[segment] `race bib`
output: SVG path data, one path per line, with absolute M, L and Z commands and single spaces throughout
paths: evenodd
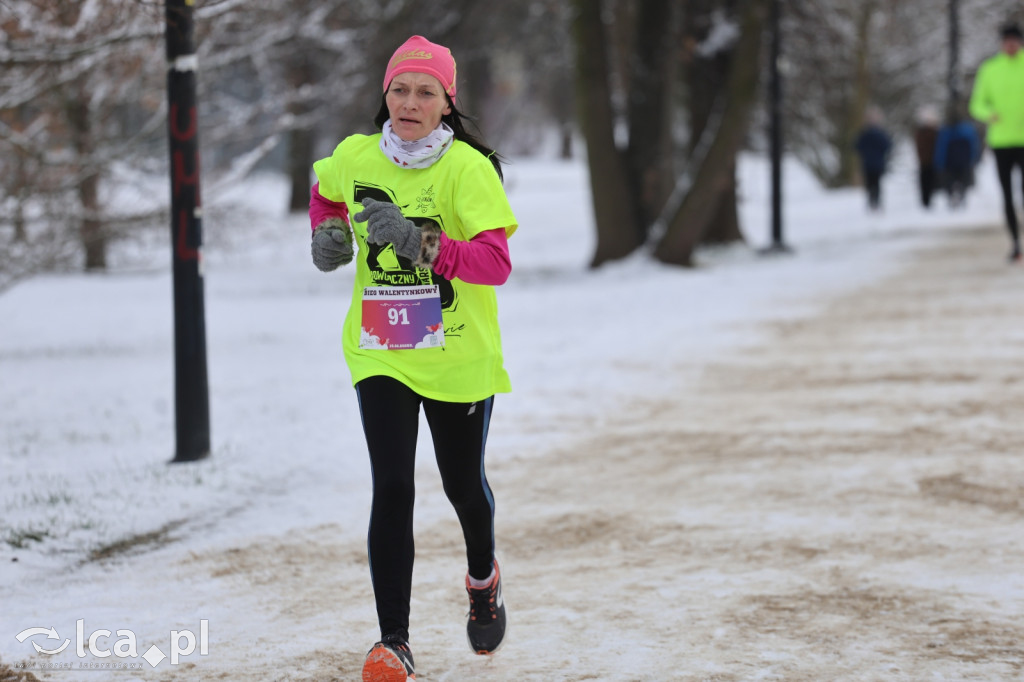
M 437 285 L 426 286 L 388 286 L 366 287 L 363 292 L 361 333 L 359 347 L 363 349 L 391 350 L 444 347 L 444 335 L 439 290 Z

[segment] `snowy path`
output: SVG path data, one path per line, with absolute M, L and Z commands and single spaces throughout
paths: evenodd
M 737 352 L 705 369 L 699 389 L 681 391 L 675 403 L 640 404 L 606 424 L 594 438 L 558 452 L 497 462 L 489 471 L 500 504 L 498 522 L 512 629 L 507 647 L 490 660 L 468 656 L 463 642 L 459 531 L 453 521 L 422 530 L 417 537 L 419 575 L 451 577 L 415 583 L 413 612 L 414 646 L 421 680 L 744 680 L 1013 679 L 1024 675 L 1024 574 L 1024 501 L 1024 376 L 1024 273 L 999 263 L 1005 237 L 994 230 L 956 232 L 897 275 L 834 301 L 823 316 L 778 324 L 771 343 Z M 330 611 L 337 648 L 311 650 L 292 660 L 208 661 L 214 671 L 226 664 L 232 679 L 356 678 L 364 643 L 358 636 L 369 605 L 361 532 L 324 527 L 303 538 L 275 538 L 194 558 L 188 570 L 215 576 L 232 575 L 242 603 L 261 590 L 261 605 L 298 630 L 308 615 Z M 248 643 L 238 641 L 239 659 L 252 658 Z M 441 491 L 427 484 L 419 495 L 438 499 Z
M 993 230 L 956 232 L 939 248 L 929 249 L 897 275 L 834 301 L 823 316 L 778 325 L 772 343 L 738 352 L 708 368 L 697 391 L 681 391 L 675 404 L 638 405 L 589 442 L 547 459 L 543 471 L 499 472 L 516 508 L 504 514 L 503 541 L 510 560 L 508 589 L 518 629 L 514 653 L 500 669 L 531 679 L 841 680 L 1020 679 L 1024 672 L 1024 574 L 1024 459 L 1024 273 L 998 263 L 1006 237 Z M 448 679 L 468 679 L 456 657 L 449 655 L 435 663 L 425 656 L 423 667 L 454 671 Z M 564 509 L 538 515 L 542 500 L 566 496 Z
M 454 514 L 435 513 L 445 505 L 436 476 L 419 482 L 418 504 L 432 512 L 418 529 L 412 622 L 419 681 L 512 680 L 1005 680 L 1024 677 L 1024 532 L 1024 459 L 1024 270 L 1001 264 L 1005 236 L 995 229 L 948 232 L 892 276 L 834 299 L 822 314 L 775 323 L 765 342 L 726 353 L 708 367 L 666 355 L 642 360 L 685 378 L 672 402 L 637 403 L 594 428 L 593 437 L 547 451 L 495 458 L 487 469 L 499 503 L 497 526 L 511 626 L 508 643 L 494 658 L 473 657 L 464 641 L 461 542 Z M 78 584 L 111 585 L 145 605 L 184 604 L 190 617 L 210 619 L 211 655 L 141 673 L 35 673 L 43 680 L 355 680 L 375 632 L 361 520 L 351 527 L 317 520 L 290 532 L 258 527 L 224 545 L 162 548 L 53 577 L 39 600 L 65 602 Z M 114 622 L 126 612 L 75 603 L 90 614 L 89 629 Z

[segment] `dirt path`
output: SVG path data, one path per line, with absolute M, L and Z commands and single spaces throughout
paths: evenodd
M 1024 271 L 1001 263 L 1005 236 L 992 228 L 954 233 L 943 244 L 918 253 L 901 273 L 833 302 L 824 315 L 776 325 L 769 342 L 737 352 L 703 370 L 699 384 L 682 386 L 673 400 L 640 405 L 603 425 L 599 434 L 564 451 L 496 461 L 488 469 L 499 499 L 498 527 L 512 627 L 508 646 L 489 660 L 468 655 L 463 641 L 459 530 L 452 519 L 418 532 L 413 614 L 419 680 L 1007 680 L 1024 678 L 1024 459 Z M 258 636 L 244 658 L 210 660 L 208 671 L 225 665 L 224 679 L 357 679 L 371 606 L 362 545 L 348 528 L 321 527 L 300 538 L 280 538 L 189 559 L 189 570 L 231 580 L 235 591 L 264 590 L 278 638 L 310 619 L 330 620 L 338 647 L 314 645 L 291 658 L 260 657 Z M 692 377 L 695 367 L 682 365 L 665 370 Z M 428 481 L 420 497 L 441 495 Z M 180 669 L 166 679 L 186 679 Z

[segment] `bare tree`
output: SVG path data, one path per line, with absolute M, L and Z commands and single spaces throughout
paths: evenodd
M 737 4 L 734 0 L 724 5 L 716 0 L 696 0 L 686 4 L 684 11 L 684 40 L 685 52 L 682 58 L 686 112 L 689 132 L 686 157 L 697 162 L 703 155 L 706 145 L 714 133 L 729 93 L 726 89 L 739 35 L 739 27 L 734 18 Z M 727 179 L 723 178 L 722 190 L 717 193 L 717 208 L 702 239 L 702 243 L 723 244 L 744 240 L 738 218 L 735 170 L 737 163 L 734 153 Z
M 770 0 L 746 0 L 737 4 L 739 23 L 737 37 L 721 99 L 721 106 L 717 122 L 705 126 L 703 136 L 707 141 L 706 152 L 700 152 L 701 142 L 697 143 L 698 164 L 693 172 L 692 181 L 686 175 L 680 178 L 677 188 L 664 211 L 665 230 L 653 253 L 658 260 L 679 265 L 691 265 L 694 250 L 712 230 L 716 220 L 724 211 L 735 210 L 735 166 L 737 153 L 742 147 L 756 99 L 761 71 L 761 44 Z M 682 194 L 680 204 L 674 201 Z
M 689 266 L 694 248 L 710 236 L 722 242 L 741 238 L 735 208 L 735 157 L 744 140 L 760 74 L 760 47 L 766 11 L 766 0 L 709 1 L 686 7 L 691 23 L 720 14 L 717 22 L 725 34 L 716 34 L 705 58 L 699 55 L 693 46 L 712 36 L 710 25 L 703 27 L 703 36 L 692 30 L 689 43 L 678 39 L 671 9 L 676 3 L 644 2 L 633 15 L 634 41 L 623 51 L 629 55 L 629 67 L 619 70 L 627 104 L 622 115 L 616 111 L 618 94 L 612 84 L 613 65 L 606 46 L 609 42 L 600 2 L 579 1 L 576 5 L 576 26 L 579 120 L 587 144 L 598 241 L 592 266 L 628 255 L 645 243 L 651 242 L 656 259 Z M 688 161 L 683 173 L 677 178 L 672 158 L 673 143 L 669 128 L 674 68 L 662 62 L 683 59 L 690 51 L 687 85 L 691 105 Z M 617 144 L 616 130 L 621 117 L 630 136 L 623 148 Z M 671 46 L 682 43 L 685 51 L 673 56 Z
M 673 82 L 681 55 L 676 52 L 674 4 L 671 0 L 651 0 L 637 4 L 634 35 L 628 54 L 628 98 L 627 119 L 629 140 L 626 156 L 633 194 L 639 211 L 640 241 L 646 240 L 649 227 L 655 220 L 672 190 L 675 172 L 670 110 L 673 92 L 667 85 Z
M 591 261 L 591 267 L 627 256 L 642 244 L 643 226 L 642 219 L 636 208 L 624 155 L 615 142 L 616 119 L 612 104 L 613 94 L 609 81 L 610 61 L 600 1 L 576 0 L 575 7 L 574 34 L 576 54 L 578 120 L 586 144 L 597 240 L 596 250 Z
M 0 249 L 16 250 L 23 259 L 19 264 L 1 264 L 4 280 L 19 276 L 30 263 L 38 267 L 60 263 L 67 258 L 66 242 L 73 238 L 79 243 L 85 269 L 105 269 L 107 247 L 127 211 L 120 205 L 110 214 L 103 184 L 119 160 L 136 153 L 137 142 L 148 133 L 156 133 L 161 114 L 147 108 L 137 95 L 159 71 L 152 63 L 159 52 L 159 23 L 153 21 L 152 9 L 128 0 L 69 3 L 52 0 L 10 0 L 0 4 L 0 22 L 8 38 L 0 47 L 0 149 L 11 153 L 0 155 L 5 201 L 16 209 L 0 219 Z

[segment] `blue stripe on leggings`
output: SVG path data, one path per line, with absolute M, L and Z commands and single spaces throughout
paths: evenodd
M 483 489 L 491 510 L 491 520 L 492 554 L 495 548 L 495 535 L 494 526 L 495 504 L 492 492 L 486 478 L 484 463 L 484 457 L 494 397 L 492 396 L 484 400 L 483 430 L 480 455 L 480 474 Z

